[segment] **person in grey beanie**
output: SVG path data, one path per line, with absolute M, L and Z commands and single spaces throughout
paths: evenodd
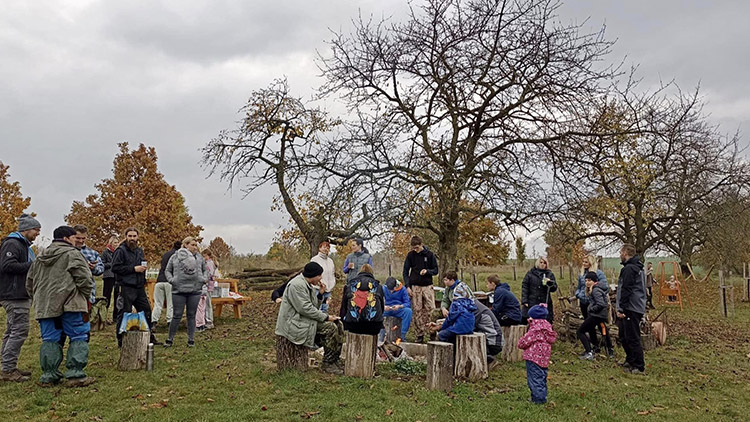
M 40 233 L 41 225 L 34 217 L 28 214 L 22 214 L 19 218 L 18 231 L 9 234 L 0 244 L 0 303 L 6 312 L 6 330 L 3 337 L 1 353 L 2 367 L 0 378 L 5 381 L 12 381 L 21 382 L 29 380 L 31 372 L 17 369 L 17 363 L 21 349 L 28 335 L 29 329 L 29 311 L 31 303 L 31 299 L 25 288 L 27 274 L 35 258 L 35 254 L 31 247 L 33 242 Z

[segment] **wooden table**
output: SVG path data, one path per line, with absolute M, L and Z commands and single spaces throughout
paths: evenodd
M 220 316 L 224 305 L 231 305 L 233 308 L 235 318 L 242 318 L 241 308 L 244 303 L 250 301 L 251 297 L 246 296 L 241 298 L 230 298 L 232 297 L 220 298 L 212 297 L 211 302 L 214 308 L 214 313 L 215 317 Z M 150 304 L 153 310 L 154 303 L 153 298 L 156 281 L 156 279 L 147 279 L 146 288 Z M 216 283 L 229 283 L 231 292 L 238 293 L 238 279 L 230 279 L 217 279 Z

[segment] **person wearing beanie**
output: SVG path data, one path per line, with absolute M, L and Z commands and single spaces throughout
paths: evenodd
M 549 313 L 545 304 L 540 304 L 532 307 L 528 310 L 528 318 L 529 327 L 527 333 L 518 340 L 518 348 L 524 350 L 523 358 L 526 362 L 527 376 L 527 383 L 531 392 L 531 401 L 536 404 L 544 404 L 547 400 L 547 375 L 551 352 L 551 345 L 556 341 L 557 335 L 547 318 Z
M 336 283 L 335 274 L 335 262 L 329 257 L 330 249 L 330 244 L 328 241 L 324 241 L 319 244 L 318 254 L 311 258 L 311 262 L 317 262 L 323 269 L 322 279 L 320 285 L 320 292 L 322 296 L 320 309 L 324 312 L 328 312 L 331 295 Z
M 319 309 L 319 302 L 317 298 L 317 291 L 314 287 L 321 282 L 323 269 L 318 263 L 308 262 L 301 273 L 289 281 L 283 294 L 275 329 L 275 334 L 294 344 L 316 349 L 316 344 L 323 346 L 324 350 L 323 364 L 320 368 L 328 373 L 344 374 L 340 360 L 341 348 L 344 341 L 344 330 L 338 316 L 329 315 Z
M 18 230 L 9 234 L 2 242 L 0 246 L 0 302 L 6 313 L 6 328 L 2 342 L 1 370 L 0 380 L 22 382 L 30 379 L 31 372 L 16 368 L 21 349 L 28 335 L 29 329 L 29 314 L 31 299 L 25 288 L 27 274 L 35 258 L 32 244 L 40 233 L 41 223 L 29 214 L 22 214 L 19 218 Z
M 383 288 L 383 292 L 385 304 L 383 317 L 398 317 L 401 321 L 401 328 L 400 339 L 405 342 L 406 336 L 409 329 L 412 318 L 411 302 L 408 293 L 402 283 L 393 277 L 388 277 Z M 383 336 L 386 333 L 382 332 Z M 384 327 L 389 329 L 389 327 Z
M 96 379 L 86 376 L 84 369 L 88 363 L 89 347 L 87 340 L 90 327 L 88 320 L 84 320 L 89 308 L 89 298 L 92 292 L 91 273 L 88 263 L 82 254 L 75 247 L 76 230 L 68 226 L 62 226 L 55 229 L 53 242 L 34 262 L 29 271 L 26 282 L 26 288 L 34 303 L 36 317 L 39 322 L 42 340 L 40 355 L 40 364 L 43 372 L 38 384 L 45 386 L 51 386 L 60 382 L 63 377 L 58 368 L 63 358 L 62 346 L 59 344 L 63 331 L 70 340 L 64 377 L 68 387 L 81 387 L 92 384 Z
M 577 332 L 578 337 L 584 347 L 584 351 L 580 358 L 587 360 L 595 360 L 595 355 L 599 352 L 596 330 L 601 327 L 607 350 L 609 357 L 614 357 L 614 351 L 608 333 L 607 323 L 609 311 L 609 304 L 608 287 L 602 286 L 598 280 L 598 274 L 590 270 L 585 276 L 586 283 L 586 287 L 585 291 L 588 298 L 588 309 L 587 316 Z

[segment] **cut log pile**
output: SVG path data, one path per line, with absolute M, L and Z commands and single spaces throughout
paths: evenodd
M 268 268 L 248 268 L 239 273 L 231 275 L 231 278 L 235 278 L 239 280 L 239 284 L 240 290 L 246 291 L 267 290 L 272 290 L 277 288 L 289 279 L 293 275 L 301 271 L 301 267 L 297 268 L 274 269 Z

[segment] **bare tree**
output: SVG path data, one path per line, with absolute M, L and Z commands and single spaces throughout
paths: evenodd
M 462 199 L 480 203 L 481 215 L 494 215 L 507 224 L 523 224 L 553 209 L 555 204 L 544 192 L 554 168 L 548 168 L 548 157 L 555 154 L 559 143 L 571 134 L 580 132 L 581 117 L 589 113 L 592 100 L 603 94 L 605 86 L 619 70 L 601 63 L 612 45 L 603 38 L 603 32 L 585 33 L 580 26 L 560 24 L 555 14 L 560 2 L 552 0 L 508 1 L 494 0 L 426 0 L 402 22 L 356 19 L 353 32 L 335 34 L 330 44 L 332 53 L 320 58 L 320 66 L 327 81 L 321 93 L 340 95 L 358 117 L 351 126 L 349 167 L 332 169 L 343 177 L 355 174 L 368 174 L 377 185 L 399 186 L 400 195 L 386 204 L 392 209 L 412 209 L 418 213 L 419 204 L 435 198 L 438 217 L 425 221 L 410 217 L 400 222 L 436 232 L 442 270 L 456 268 L 460 214 L 471 210 L 462 208 Z M 401 216 L 414 216 L 413 212 L 398 212 Z
M 302 100 L 291 95 L 286 80 L 275 80 L 268 88 L 254 91 L 245 106 L 239 110 L 243 117 L 236 129 L 223 131 L 203 148 L 203 165 L 209 169 L 211 174 L 217 173 L 231 185 L 236 182 L 243 183 L 242 190 L 247 196 L 263 185 L 274 184 L 278 189 L 283 206 L 310 247 L 311 256 L 317 254 L 319 242 L 326 240 L 345 245 L 346 239 L 361 230 L 366 231 L 371 215 L 367 210 L 367 201 L 374 199 L 365 191 L 357 188 L 359 175 L 342 180 L 326 168 L 336 168 L 341 147 L 323 137 L 340 123 L 319 109 L 307 107 Z

